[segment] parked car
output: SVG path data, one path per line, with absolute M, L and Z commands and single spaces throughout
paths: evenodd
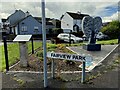
M 61 39 L 59 40 L 64 40 L 66 42 L 72 41 L 70 42 L 72 43 L 82 42 L 84 40 L 82 38 L 78 37 L 76 37 L 76 36 L 72 34 L 70 35 L 67 33 L 62 33 L 57 36 L 57 38 Z M 70 36 L 71 36 L 71 37 L 70 38 Z
M 109 39 L 109 36 L 104 34 L 101 32 L 99 32 L 96 37 L 97 40 L 105 40 Z

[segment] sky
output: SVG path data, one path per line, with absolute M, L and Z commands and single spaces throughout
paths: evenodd
M 103 22 L 114 20 L 118 20 L 118 16 L 120 15 L 120 10 L 119 8 L 118 10 L 118 5 L 120 9 L 120 2 L 119 4 L 118 1 L 120 0 L 104 0 L 104 2 L 100 0 L 90 0 L 92 1 L 86 0 L 53 0 L 49 1 L 51 0 L 46 0 L 45 3 L 45 11 L 46 17 L 60 19 L 60 16 L 61 18 L 62 14 L 66 14 L 64 13 L 68 11 L 71 12 L 78 12 L 78 11 L 82 13 L 83 14 L 88 14 L 92 16 L 99 16 L 101 17 Z M 29 13 L 35 17 L 40 17 L 42 16 L 41 12 L 42 14 L 41 7 L 41 2 L 38 0 L 34 0 L 34 3 L 33 0 L 28 0 L 30 1 L 26 0 L 19 0 L 19 3 L 18 0 L 1 0 L 0 7 L 1 11 L 0 9 L 0 19 L 2 18 L 6 18 L 10 15 L 15 12 L 16 8 L 18 10 L 20 9 L 25 12 L 27 11 L 31 12 Z

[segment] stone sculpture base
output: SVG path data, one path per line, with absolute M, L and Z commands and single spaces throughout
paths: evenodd
M 83 49 L 87 50 L 88 51 L 101 51 L 101 44 L 89 44 L 87 45 L 83 45 Z

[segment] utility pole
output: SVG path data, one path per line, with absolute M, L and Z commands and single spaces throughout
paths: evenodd
M 46 25 L 45 12 L 45 0 L 42 0 L 41 4 L 42 8 L 42 30 L 43 44 L 43 56 L 44 60 L 43 64 L 45 65 L 43 65 L 44 71 L 44 86 L 46 89 L 47 85 L 47 57 L 46 59 L 47 55 L 46 51 L 47 53 L 46 46 Z

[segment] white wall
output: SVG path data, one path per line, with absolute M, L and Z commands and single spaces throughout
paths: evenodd
M 66 13 L 65 14 L 61 21 L 61 28 L 64 30 L 73 30 L 73 18 L 71 17 Z
M 18 34 L 18 30 L 17 26 L 18 28 L 18 24 L 15 28 L 15 32 L 17 36 Z

